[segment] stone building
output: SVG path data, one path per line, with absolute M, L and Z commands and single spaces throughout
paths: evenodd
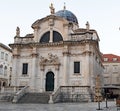
M 58 89 L 64 87 L 64 92 L 68 88 L 71 93 L 77 93 L 88 94 L 90 95 L 94 93 L 95 83 L 95 79 L 97 75 L 102 75 L 103 68 L 101 54 L 99 48 L 99 42 L 100 40 L 96 30 L 90 29 L 90 26 L 88 22 L 86 24 L 86 28 L 80 28 L 78 22 L 77 17 L 70 11 L 65 9 L 66 7 L 62 10 L 56 12 L 52 4 L 51 4 L 50 8 L 51 14 L 43 18 L 36 20 L 31 26 L 35 33 L 25 35 L 27 36 L 20 37 L 20 29 L 18 26 L 16 30 L 16 35 L 14 38 L 14 43 L 9 45 L 12 49 L 13 55 L 13 61 L 12 84 L 14 86 L 29 86 L 29 92 L 46 92 L 51 91 L 55 93 Z
M 0 89 L 4 86 L 9 86 L 10 85 L 10 81 L 12 72 L 12 50 L 10 48 L 5 45 L 1 43 L 0 44 Z
M 113 95 L 114 98 L 116 94 L 117 95 L 120 94 L 120 56 L 112 54 L 103 54 L 103 59 L 104 71 L 103 75 L 104 79 L 104 88 L 106 89 L 106 93 L 112 94 L 111 95 L 111 99 Z

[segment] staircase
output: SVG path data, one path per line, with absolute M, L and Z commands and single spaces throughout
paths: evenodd
M 22 89 L 20 87 L 10 86 L 12 87 L 5 86 L 7 87 L 2 87 L 2 89 L 0 91 L 0 102 L 12 102 L 13 99 L 15 94 L 17 93 L 15 92 L 17 92 Z
M 47 104 L 50 98 L 49 95 L 49 93 L 26 93 L 23 97 L 22 96 L 18 102 L 19 103 L 40 103 Z
M 8 93 L 0 93 L 0 102 L 11 102 L 13 100 L 14 94 Z

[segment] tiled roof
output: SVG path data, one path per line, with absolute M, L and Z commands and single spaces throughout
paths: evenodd
M 103 62 L 120 62 L 120 56 L 112 54 L 103 54 L 102 57 Z

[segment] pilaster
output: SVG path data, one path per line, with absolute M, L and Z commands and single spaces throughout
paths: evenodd
M 44 79 L 42 78 L 44 78 L 43 74 L 44 76 L 44 70 L 41 70 L 41 71 L 40 75 L 41 73 L 40 78 L 40 92 L 43 92 L 44 90 L 44 85 L 43 87 L 44 83 L 43 85 Z
M 31 90 L 34 92 L 36 88 L 36 83 L 37 69 L 37 59 L 38 53 L 37 55 L 36 47 L 33 48 L 32 59 L 32 69 L 31 82 Z
M 89 86 L 90 84 L 90 70 L 93 70 L 91 69 L 90 68 L 90 52 L 88 51 L 86 52 L 85 53 L 85 60 L 86 64 L 85 75 L 86 85 Z
M 68 67 L 69 63 L 68 59 L 69 57 L 69 53 L 68 46 L 66 46 L 64 47 L 63 56 L 63 63 L 64 67 L 63 74 L 63 84 L 64 86 L 68 85 L 69 76 L 68 73 L 69 68 Z
M 56 91 L 59 85 L 59 68 L 55 68 L 55 76 L 54 81 L 55 79 L 55 85 L 54 90 Z
M 34 41 L 37 42 L 38 42 L 38 32 L 40 28 L 37 24 L 34 28 Z
M 18 69 L 19 64 L 19 60 L 20 56 L 18 53 L 18 49 L 16 47 L 13 53 L 12 67 L 12 72 L 11 85 L 16 86 L 18 86 L 18 78 L 19 70 L 18 72 L 19 67 Z

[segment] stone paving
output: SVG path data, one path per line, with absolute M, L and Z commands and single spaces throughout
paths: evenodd
M 97 111 L 98 105 L 98 103 L 93 103 L 93 102 L 91 103 L 65 103 L 49 104 L 20 104 L 4 103 L 0 103 L 0 111 Z M 100 104 L 100 108 L 103 109 L 98 111 L 117 111 L 117 108 L 115 104 L 115 101 L 111 101 L 113 102 L 108 102 L 108 107 L 110 108 L 106 109 L 105 106 L 105 102 L 103 102 Z

